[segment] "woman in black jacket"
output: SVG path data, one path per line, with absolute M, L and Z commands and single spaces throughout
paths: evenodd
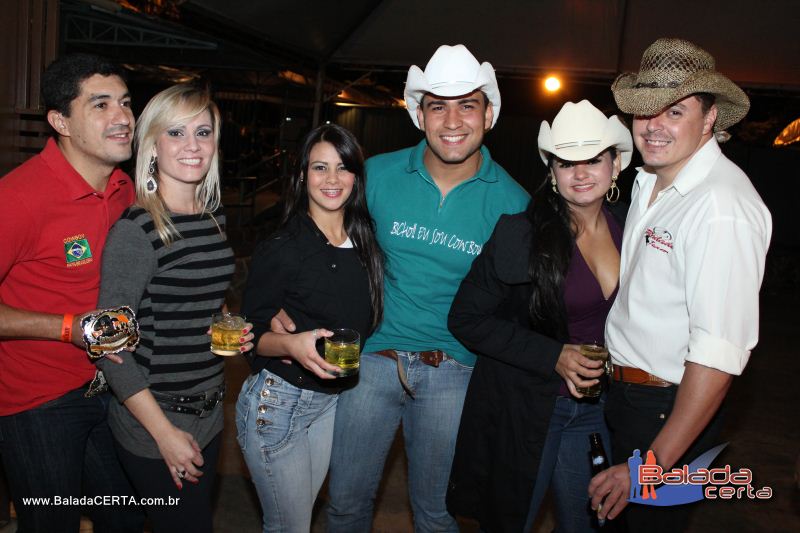
M 603 375 L 602 362 L 583 357 L 578 350 L 581 343 L 603 342 L 604 321 L 617 293 L 623 213 L 610 204 L 618 199 L 617 174 L 629 164 L 633 147 L 629 131 L 616 117 L 607 118 L 586 100 L 576 104 L 567 102 L 554 120 L 552 128 L 543 121 L 539 136 L 539 151 L 550 172 L 524 213 L 503 216 L 457 292 L 449 316 L 449 328 L 462 343 L 478 355 L 464 405 L 448 495 L 448 509 L 453 513 L 476 518 L 485 532 L 529 530 L 548 487 L 555 496 L 558 531 L 592 531 L 597 525 L 590 510 L 587 489 L 591 477 L 588 434 L 599 431 L 610 442 L 602 411 L 602 401 L 583 398 L 576 388 L 591 386 Z
M 363 152 L 351 132 L 333 123 L 313 129 L 302 142 L 297 172 L 289 181 L 284 196 L 285 209 L 281 227 L 271 237 L 260 243 L 254 252 L 241 309 L 253 323 L 255 349 L 247 356 L 253 374 L 243 383 L 236 407 L 237 437 L 262 506 L 264 532 L 310 531 L 313 505 L 329 468 L 338 393 L 349 381 L 335 379 L 341 369 L 322 358 L 317 351 L 317 339 L 333 336 L 333 328 L 355 329 L 362 340 L 377 326 L 383 314 L 383 255 L 375 238 L 372 220 L 367 211 Z M 296 324 L 295 333 L 285 334 L 269 331 L 270 319 L 283 309 Z

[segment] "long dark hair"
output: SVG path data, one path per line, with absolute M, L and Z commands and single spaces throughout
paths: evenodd
M 529 312 L 532 329 L 557 340 L 564 341 L 568 339 L 566 312 L 563 296 L 564 281 L 571 257 L 574 238 L 569 208 L 561 195 L 552 191 L 549 174 L 534 193 L 527 209 L 527 214 L 531 227 L 531 243 L 528 272 L 532 283 L 532 292 L 529 302 Z
M 529 314 L 532 328 L 541 333 L 555 339 L 565 342 L 569 340 L 566 309 L 564 301 L 564 282 L 572 256 L 576 237 L 576 225 L 569 207 L 561 194 L 552 190 L 551 180 L 554 175 L 555 158 L 551 155 L 548 160 L 549 173 L 534 193 L 526 213 L 531 226 L 531 242 L 528 271 L 532 284 L 532 292 L 529 302 Z M 602 157 L 607 150 L 613 163 L 618 151 L 612 147 L 595 157 Z
M 318 127 L 307 134 L 302 143 L 296 169 L 293 176 L 288 180 L 284 193 L 284 208 L 281 225 L 285 225 L 294 216 L 308 212 L 309 202 L 305 179 L 313 147 L 320 142 L 328 142 L 335 148 L 348 172 L 353 173 L 355 177 L 351 194 L 344 204 L 344 227 L 356 250 L 361 262 L 367 270 L 372 311 L 372 331 L 376 328 L 382 319 L 383 309 L 383 288 L 384 256 L 375 236 L 374 222 L 368 211 L 365 191 L 366 181 L 363 151 L 352 133 L 343 127 L 333 124 L 326 124 Z

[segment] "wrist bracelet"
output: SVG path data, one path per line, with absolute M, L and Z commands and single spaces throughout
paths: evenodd
M 67 343 L 71 342 L 72 330 L 72 326 L 74 315 L 67 313 L 69 314 L 64 314 L 62 323 L 61 332 L 61 342 Z

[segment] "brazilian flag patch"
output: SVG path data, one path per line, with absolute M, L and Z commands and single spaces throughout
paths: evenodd
M 77 264 L 83 264 L 92 258 L 92 253 L 87 239 L 82 235 L 64 240 L 64 248 L 67 266 L 77 266 Z

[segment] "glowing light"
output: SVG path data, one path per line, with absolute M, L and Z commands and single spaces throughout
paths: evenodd
M 550 92 L 554 92 L 558 91 L 561 87 L 561 83 L 558 78 L 554 76 L 549 76 L 544 82 L 544 86 L 546 90 Z
M 800 142 L 800 117 L 786 126 L 774 141 L 772 146 L 785 146 L 794 143 Z

